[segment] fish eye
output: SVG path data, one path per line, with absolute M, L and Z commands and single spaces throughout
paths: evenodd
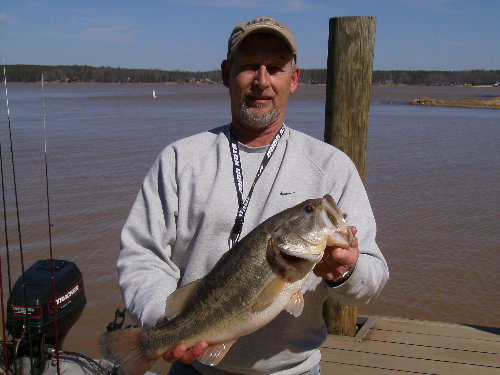
M 314 211 L 314 207 L 311 205 L 306 205 L 305 207 L 304 205 L 303 211 L 307 213 L 310 213 Z

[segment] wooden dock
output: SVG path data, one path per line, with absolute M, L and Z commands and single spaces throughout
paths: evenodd
M 321 373 L 327 375 L 331 374 L 340 375 L 346 374 L 365 375 L 417 374 L 454 375 L 500 375 L 500 328 L 478 327 L 456 324 L 386 317 L 358 318 L 358 323 L 363 323 L 356 337 L 329 336 L 321 348 L 322 354 Z

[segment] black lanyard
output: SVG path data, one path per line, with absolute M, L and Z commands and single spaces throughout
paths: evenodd
M 264 155 L 262 162 L 257 172 L 253 183 L 244 202 L 243 199 L 243 177 L 238 143 L 234 137 L 231 128 L 230 131 L 230 148 L 233 165 L 233 173 L 234 181 L 237 193 L 239 207 L 231 234 L 230 239 L 230 247 L 235 244 L 238 240 L 242 230 L 245 215 L 255 186 L 274 153 L 277 147 L 277 145 L 286 128 L 284 123 L 273 139 Z

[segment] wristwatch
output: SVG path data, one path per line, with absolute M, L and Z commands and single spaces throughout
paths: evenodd
M 328 286 L 332 287 L 336 287 L 340 285 L 346 281 L 352 274 L 354 270 L 355 269 L 350 269 L 352 270 L 349 270 L 344 273 L 337 278 L 333 280 L 328 280 L 324 279 Z

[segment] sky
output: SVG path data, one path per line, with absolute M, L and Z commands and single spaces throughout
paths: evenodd
M 298 65 L 303 68 L 326 68 L 328 49 L 329 18 L 346 16 L 372 16 L 377 18 L 375 45 L 374 70 L 441 70 L 500 69 L 500 0 L 252 0 L 77 0 L 0 0 L 0 54 L 5 64 L 82 65 L 173 70 L 202 71 L 219 69 L 226 52 L 228 38 L 235 24 L 261 16 L 271 16 L 286 24 L 294 31 L 298 46 Z

